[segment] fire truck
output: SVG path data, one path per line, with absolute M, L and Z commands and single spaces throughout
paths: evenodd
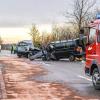
M 100 89 L 100 15 L 99 13 L 96 17 L 96 19 L 90 23 L 88 29 L 89 27 L 89 33 L 87 37 L 88 37 L 87 41 L 86 52 L 86 58 L 85 67 L 85 71 L 86 75 L 87 75 L 91 77 L 92 77 L 92 82 L 95 89 Z

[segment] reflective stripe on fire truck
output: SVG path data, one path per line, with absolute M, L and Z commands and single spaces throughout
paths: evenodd
M 90 60 L 93 61 L 95 59 L 86 58 L 86 60 Z
M 98 57 L 100 55 L 87 55 L 90 56 L 96 57 L 94 56 Z
M 92 50 L 92 47 L 89 47 L 88 49 L 89 51 Z

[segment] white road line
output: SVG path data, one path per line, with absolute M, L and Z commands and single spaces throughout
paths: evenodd
M 43 62 L 41 63 L 45 66 L 50 66 L 50 64 L 47 64 Z
M 78 76 L 78 77 L 86 80 L 91 82 L 92 80 L 86 77 L 79 75 Z

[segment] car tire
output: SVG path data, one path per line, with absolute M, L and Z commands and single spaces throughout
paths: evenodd
M 100 74 L 98 68 L 96 68 L 93 70 L 92 77 L 92 81 L 93 85 L 96 90 L 100 90 Z
M 70 55 L 69 58 L 69 60 L 70 62 L 75 61 L 75 56 L 74 55 Z

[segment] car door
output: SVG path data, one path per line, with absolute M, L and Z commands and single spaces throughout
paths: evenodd
M 60 42 L 56 44 L 55 45 L 55 53 L 56 57 L 65 58 L 67 58 L 68 54 L 68 51 L 67 53 L 69 46 L 67 43 L 67 41 L 63 41 L 61 42 Z
M 63 56 L 63 48 L 64 48 L 61 42 L 57 42 L 59 43 L 55 43 L 55 56 L 58 58 L 62 58 Z

